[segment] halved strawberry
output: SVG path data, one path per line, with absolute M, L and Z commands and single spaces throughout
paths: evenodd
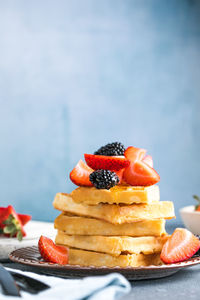
M 54 242 L 50 239 L 44 236 L 41 236 L 38 243 L 38 248 L 41 255 L 44 260 L 49 262 L 65 265 L 68 263 L 68 255 L 69 251 L 67 247 L 62 246 L 58 246 L 54 244 Z
M 32 217 L 30 215 L 22 214 L 18 214 L 18 216 L 23 226 L 28 223 L 31 219 Z
M 152 168 L 142 161 L 137 161 L 134 163 L 132 162 L 129 167 L 125 169 L 123 174 L 123 178 L 125 181 L 127 183 L 133 186 L 147 186 L 152 185 L 160 181 L 160 177 L 156 171 Z
M 75 167 L 71 172 L 70 174 L 70 178 L 73 183 L 79 186 L 93 186 L 89 179 L 89 175 L 93 172 L 93 169 L 92 169 L 81 160 L 80 159 L 78 163 Z
M 152 156 L 148 155 L 147 155 L 141 160 L 144 162 L 152 168 L 153 168 L 153 161 Z
M 124 171 L 124 169 L 122 169 L 118 171 L 112 171 L 116 173 L 119 178 L 119 183 L 117 184 L 121 184 L 122 182 L 123 175 Z
M 172 235 L 170 237 L 164 245 L 162 249 L 160 257 L 163 262 L 166 263 L 175 263 L 183 261 L 190 258 L 191 257 L 200 249 L 200 242 L 198 238 L 194 236 L 191 232 L 186 229 L 180 228 L 176 228 Z
M 84 154 L 86 162 L 90 168 L 97 170 L 100 169 L 117 171 L 124 168 L 128 167 L 130 163 L 129 160 L 124 157 L 116 156 L 110 156 L 98 155 L 88 154 Z
M 132 162 L 134 162 L 138 160 L 142 160 L 144 157 L 146 153 L 146 150 L 141 148 L 138 148 L 131 146 L 127 148 L 124 153 L 125 157 Z

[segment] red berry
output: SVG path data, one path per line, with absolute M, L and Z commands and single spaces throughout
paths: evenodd
M 85 159 L 88 166 L 95 170 L 101 169 L 108 170 L 117 171 L 122 169 L 128 167 L 130 163 L 126 158 L 118 156 L 107 156 L 101 155 L 85 154 Z
M 152 168 L 153 168 L 153 161 L 152 156 L 148 155 L 146 155 L 143 159 L 142 161 L 144 162 Z
M 18 216 L 23 226 L 28 223 L 31 219 L 32 217 L 30 215 L 22 214 L 18 214 Z
M 26 232 L 24 230 L 23 225 L 20 219 L 14 209 L 13 206 L 9 205 L 9 206 L 5 208 L 1 208 L 0 213 L 0 227 L 2 230 L 4 235 L 8 237 L 16 237 L 20 240 L 22 240 L 23 237 L 26 236 Z
M 161 256 L 160 255 L 161 259 L 164 263 L 175 263 L 183 261 L 190 258 L 199 250 L 200 246 L 200 242 L 198 238 L 194 236 L 191 232 L 186 229 L 180 228 L 176 228 L 175 230 L 164 245 L 162 249 Z
M 142 160 L 145 156 L 146 152 L 146 150 L 141 148 L 138 148 L 131 146 L 127 148 L 124 153 L 125 156 L 129 161 L 134 162 L 138 160 Z
M 122 169 L 118 171 L 112 171 L 116 173 L 119 179 L 119 183 L 117 184 L 121 184 L 122 182 L 123 175 L 124 171 L 124 169 Z
M 160 177 L 156 171 L 152 168 L 142 161 L 136 161 L 135 163 L 131 163 L 129 167 L 125 169 L 123 174 L 123 178 L 125 181 L 127 183 L 133 186 L 147 186 L 155 184 L 160 181 Z
M 66 265 L 68 262 L 68 252 L 69 254 L 68 248 L 63 246 L 59 246 L 55 245 L 53 241 L 50 239 L 44 236 L 41 236 L 39 240 L 38 245 L 39 251 L 43 259 L 46 261 L 63 265 Z
M 89 179 L 89 175 L 93 172 L 93 169 L 92 169 L 81 160 L 80 159 L 78 163 L 75 167 L 71 172 L 70 174 L 70 178 L 73 183 L 79 186 L 93 186 Z
M 199 211 L 200 213 L 200 205 L 196 207 L 195 211 Z

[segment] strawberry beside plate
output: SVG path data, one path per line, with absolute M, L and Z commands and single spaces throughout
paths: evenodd
M 53 239 L 55 238 L 56 232 L 54 229 L 54 227 L 53 223 L 36 221 L 30 221 L 26 226 L 26 228 L 27 236 L 23 238 L 23 240 L 18 242 L 17 238 L 9 238 L 2 236 L 0 236 L 0 246 L 1 244 L 0 251 L 0 261 L 6 260 L 9 258 L 9 254 L 13 251 L 17 249 L 22 247 L 33 246 L 38 244 L 38 240 L 41 235 L 41 233 L 43 233 L 47 236 Z

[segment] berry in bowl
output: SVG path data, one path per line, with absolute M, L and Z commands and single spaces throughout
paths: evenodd
M 179 210 L 183 222 L 186 228 L 187 228 L 192 232 L 197 235 L 200 235 L 200 197 L 199 197 L 195 195 L 192 197 L 199 203 L 196 205 L 192 205 L 181 208 L 180 211 Z

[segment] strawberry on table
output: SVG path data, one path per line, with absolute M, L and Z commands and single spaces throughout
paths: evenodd
M 200 240 L 189 231 L 189 230 L 181 228 L 177 228 L 164 245 L 162 249 L 161 256 L 160 256 L 162 261 L 167 264 L 170 263 L 175 263 L 179 262 L 184 261 L 192 257 L 200 248 Z
M 69 252 L 67 247 L 55 245 L 55 243 L 50 239 L 44 236 L 41 236 L 38 243 L 38 247 L 41 255 L 44 260 L 49 262 L 65 265 L 68 263 L 68 252 Z
M 26 234 L 24 230 L 23 225 L 20 219 L 14 209 L 10 204 L 7 208 L 1 208 L 0 213 L 0 233 L 1 233 L 9 237 L 17 237 L 20 242 L 25 235 L 26 237 Z
M 102 155 L 84 154 L 87 165 L 91 168 L 95 170 L 101 169 L 108 170 L 117 171 L 122 169 L 128 167 L 130 163 L 129 160 L 122 156 L 108 156 Z
M 78 163 L 75 167 L 71 172 L 70 174 L 70 178 L 73 183 L 79 186 L 93 186 L 89 179 L 89 175 L 95 170 L 92 169 L 81 160 L 80 159 Z
M 27 224 L 31 219 L 32 217 L 30 215 L 24 214 L 18 214 L 18 216 L 23 226 Z

